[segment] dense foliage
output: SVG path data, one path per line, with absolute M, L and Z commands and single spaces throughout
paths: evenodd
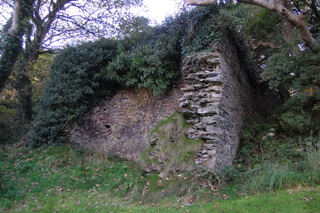
M 156 39 L 149 40 L 143 45 L 138 45 L 130 51 L 126 50 L 121 44 L 119 47 L 117 57 L 103 70 L 103 74 L 108 80 L 115 81 L 124 87 L 142 87 L 147 88 L 152 91 L 156 96 L 166 91 L 173 83 L 179 75 L 181 56 L 179 44 L 179 35 L 174 30 L 173 26 L 165 26 L 162 29 L 163 33 L 156 35 Z
M 287 93 L 290 92 L 291 97 L 286 99 L 285 103 L 281 107 L 281 120 L 286 125 L 283 125 L 287 131 L 294 131 L 312 136 L 317 135 L 320 129 L 319 123 L 320 89 L 319 91 L 320 83 L 319 69 L 320 67 L 320 54 L 316 54 L 309 49 L 303 50 L 296 53 L 288 54 L 288 48 L 283 47 L 279 52 L 272 55 L 266 63 L 266 68 L 261 76 L 264 81 L 267 81 L 271 88 Z
M 319 94 L 316 90 L 319 86 L 319 55 L 312 50 L 305 47 L 299 48 L 300 41 L 293 30 L 287 43 L 282 35 L 281 21 L 268 11 L 258 9 L 253 11 L 255 19 L 249 22 L 232 18 L 246 11 L 240 6 L 235 7 L 228 5 L 201 8 L 181 14 L 174 19 L 169 19 L 161 26 L 152 28 L 145 25 L 144 20 L 141 27 L 147 30 L 142 32 L 138 30 L 127 34 L 124 39 L 116 41 L 104 40 L 67 48 L 57 56 L 52 67 L 52 73 L 47 84 L 47 88 L 39 104 L 39 109 L 28 145 L 37 146 L 49 143 L 60 143 L 66 140 L 62 130 L 72 121 L 83 114 L 92 106 L 93 100 L 120 88 L 141 87 L 147 88 L 157 95 L 163 93 L 169 88 L 176 83 L 180 74 L 179 67 L 183 56 L 194 52 L 210 50 L 215 42 L 223 42 L 224 36 L 233 36 L 236 43 L 238 39 L 234 29 L 238 30 L 242 35 L 260 69 L 258 73 L 271 89 L 277 89 L 284 103 L 267 116 L 250 120 L 243 130 L 239 154 L 235 162 L 238 167 L 218 175 L 226 179 L 235 179 L 234 174 L 249 181 L 246 175 L 257 172 L 261 177 L 262 184 L 271 184 L 272 188 L 282 188 L 282 182 L 289 173 L 293 183 L 304 181 L 298 177 L 307 170 L 302 168 L 309 156 L 311 150 L 318 148 L 319 144 Z M 276 177 L 266 172 L 270 169 L 270 162 L 281 162 L 276 169 L 279 173 L 280 183 L 275 187 Z M 296 95 L 290 96 L 289 90 L 297 91 Z M 252 14 L 242 14 L 250 20 Z M 241 60 L 245 63 L 245 54 L 238 54 L 243 56 Z M 258 30 L 260 26 L 264 26 L 266 30 Z M 99 50 L 104 44 L 107 49 Z M 313 93 L 304 90 L 312 88 Z M 275 23 L 273 27 L 267 23 Z M 272 35 L 268 35 L 268 31 L 272 31 Z M 265 173 L 267 180 L 262 177 Z
M 320 60 L 320 55 L 316 50 L 316 46 L 312 49 L 304 46 L 302 41 L 297 35 L 298 33 L 293 29 L 288 29 L 288 25 L 282 23 L 271 15 L 265 16 L 271 12 L 255 8 L 247 16 L 254 14 L 255 20 L 245 23 L 249 20 L 241 21 L 242 32 L 253 55 L 261 69 L 259 73 L 262 81 L 266 83 L 270 88 L 278 93 L 282 100 L 282 104 L 278 107 L 269 115 L 265 117 L 257 116 L 260 119 L 254 118 L 249 120 L 243 131 L 241 147 L 237 161 L 241 164 L 253 167 L 266 161 L 297 162 L 307 158 L 307 153 L 311 150 L 320 148 L 319 139 L 320 124 L 319 122 L 320 110 L 319 112 L 320 96 L 319 90 L 320 82 L 319 74 Z M 271 33 L 268 35 L 264 29 L 258 30 L 260 26 L 265 26 Z M 312 24 L 313 31 L 318 31 L 318 24 Z M 270 23 L 277 24 L 269 26 Z
M 100 76 L 98 71 L 103 67 L 107 65 L 115 56 L 117 48 L 117 43 L 113 40 L 103 39 L 97 42 L 91 42 L 75 47 L 68 47 L 61 52 L 55 59 L 51 68 L 51 74 L 47 82 L 47 86 L 40 100 L 37 115 L 33 123 L 33 128 L 30 137 L 30 145 L 37 146 L 43 143 L 59 143 L 63 142 L 64 137 L 58 134 L 70 121 L 86 112 L 93 103 L 95 97 L 99 97 L 102 93 L 107 93 L 108 91 L 102 89 L 107 82 Z

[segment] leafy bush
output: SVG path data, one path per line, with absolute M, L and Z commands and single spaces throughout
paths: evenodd
M 290 44 L 286 44 L 281 47 L 277 53 L 272 55 L 267 62 L 265 71 L 261 75 L 262 79 L 269 82 L 270 87 L 276 89 L 281 89 L 282 86 L 285 90 L 293 89 L 300 89 L 302 92 L 304 89 L 308 89 L 312 86 L 319 86 L 320 78 L 318 74 L 319 69 L 320 65 L 320 54 L 310 49 L 297 49 L 300 40 Z
M 286 124 L 287 128 L 293 131 L 298 131 L 304 134 L 310 134 L 312 131 L 316 134 L 320 129 L 319 116 L 320 112 L 318 107 L 320 104 L 320 94 L 319 90 L 320 84 L 319 70 L 320 66 L 320 54 L 313 50 L 304 48 L 298 49 L 298 41 L 294 41 L 293 43 L 284 45 L 279 49 L 277 53 L 273 54 L 267 61 L 265 70 L 260 74 L 263 81 L 267 82 L 272 89 L 280 91 L 286 99 L 281 109 L 283 114 L 281 115 L 282 121 Z M 291 96 L 289 99 L 289 92 L 291 92 Z
M 114 84 L 105 81 L 99 73 L 100 69 L 107 65 L 115 56 L 117 48 L 117 42 L 113 40 L 103 39 L 99 41 L 86 43 L 76 47 L 69 46 L 57 55 L 51 68 L 51 73 L 47 82 L 47 86 L 38 104 L 38 111 L 33 123 L 32 131 L 28 141 L 30 146 L 37 146 L 48 143 L 60 143 L 66 140 L 59 132 L 71 121 L 86 112 L 95 102 L 94 100 L 100 96 L 106 94 L 113 89 Z M 109 91 L 103 87 L 109 83 Z
M 103 74 L 106 76 L 107 80 L 115 81 L 124 87 L 142 87 L 147 88 L 152 91 L 156 96 L 164 92 L 170 87 L 180 74 L 180 65 L 181 57 L 180 50 L 177 44 L 178 42 L 178 37 L 169 32 L 169 33 L 158 35 L 156 40 L 151 41 L 147 44 L 135 48 L 130 52 L 124 50 L 124 48 L 120 48 L 117 57 L 103 70 Z

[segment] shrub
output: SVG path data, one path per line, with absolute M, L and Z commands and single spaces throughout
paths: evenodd
M 152 91 L 156 96 L 166 91 L 176 80 L 180 73 L 180 66 L 181 56 L 179 47 L 176 45 L 178 42 L 178 37 L 168 33 L 166 34 L 157 35 L 157 39 L 146 44 L 135 48 L 129 52 L 120 47 L 117 57 L 103 70 L 103 74 L 108 80 L 115 81 L 124 87 L 142 87 L 147 88 Z
M 108 84 L 99 74 L 100 69 L 107 65 L 115 56 L 117 48 L 117 42 L 109 39 L 103 39 L 96 42 L 88 42 L 76 47 L 69 46 L 57 55 L 51 68 L 51 73 L 47 82 L 46 88 L 38 104 L 38 109 L 37 114 L 34 120 L 32 130 L 28 140 L 28 144 L 33 147 L 48 143 L 60 143 L 65 141 L 64 135 L 61 135 L 61 130 L 71 121 L 86 112 L 95 102 L 94 100 L 101 95 L 106 94 L 113 89 L 111 84 L 109 90 L 104 89 L 104 85 Z

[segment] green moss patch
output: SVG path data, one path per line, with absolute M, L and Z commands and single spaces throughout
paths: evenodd
M 187 138 L 185 134 L 189 126 L 185 121 L 185 120 L 181 113 L 175 112 L 168 118 L 158 123 L 155 127 L 150 133 L 148 139 L 151 145 L 141 154 L 141 162 L 144 169 L 149 170 L 154 170 L 168 174 L 169 172 L 184 171 L 189 171 L 195 169 L 195 164 L 193 160 L 200 149 L 203 143 L 201 140 L 192 140 Z

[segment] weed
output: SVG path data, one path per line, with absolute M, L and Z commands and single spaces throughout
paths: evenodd
M 292 164 L 268 163 L 266 162 L 255 166 L 257 167 L 250 169 L 245 172 L 239 174 L 238 179 L 232 183 L 238 182 L 236 184 L 241 186 L 240 192 L 245 194 L 252 193 L 258 193 L 269 192 L 293 187 L 299 185 L 314 185 L 318 183 L 320 176 L 320 171 L 318 168 L 312 169 L 315 164 L 312 162 L 303 162 L 304 169 L 298 168 L 301 166 L 296 166 L 296 164 Z M 319 157 L 319 154 L 316 156 Z

